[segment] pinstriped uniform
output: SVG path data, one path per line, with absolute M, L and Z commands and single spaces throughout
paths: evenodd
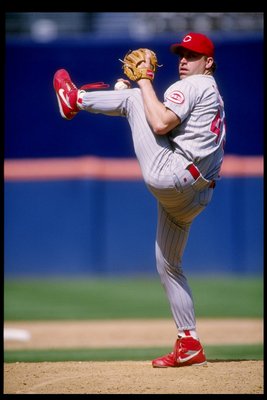
M 114 116 L 123 116 L 127 118 L 131 129 L 135 152 L 140 165 L 144 180 L 148 188 L 157 200 L 158 208 L 158 215 L 155 248 L 157 268 L 162 284 L 166 292 L 177 329 L 182 330 L 196 328 L 195 314 L 192 294 L 182 267 L 182 258 L 189 234 L 192 221 L 208 204 L 212 200 L 213 189 L 209 187 L 211 178 L 216 181 L 219 177 L 219 172 L 223 158 L 223 144 L 225 140 L 224 119 L 224 108 L 215 81 L 212 76 L 195 75 L 176 82 L 166 90 L 164 97 L 164 104 L 181 118 L 182 124 L 167 135 L 157 135 L 153 133 L 146 119 L 141 92 L 138 88 L 132 89 L 88 92 L 83 95 L 82 108 L 90 113 L 99 113 Z M 201 173 L 196 180 L 186 167 L 192 163 L 196 165 Z

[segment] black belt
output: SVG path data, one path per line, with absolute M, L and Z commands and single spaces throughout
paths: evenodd
M 190 164 L 187 168 L 188 170 L 195 180 L 201 175 L 199 170 L 198 169 L 194 164 Z M 216 185 L 216 181 L 214 180 L 212 180 L 209 185 L 208 187 L 214 189 Z

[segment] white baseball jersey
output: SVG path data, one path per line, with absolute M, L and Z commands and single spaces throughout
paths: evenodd
M 171 110 L 180 118 L 182 123 L 172 131 L 169 137 L 172 142 L 176 152 L 183 155 L 187 164 L 193 163 L 198 166 L 204 176 L 208 174 L 208 178 L 214 178 L 219 171 L 222 162 L 223 152 L 223 147 L 225 139 L 225 119 L 224 104 L 212 75 L 193 75 L 176 82 L 167 89 L 164 95 L 164 105 Z M 213 171 L 208 170 L 208 163 L 204 163 L 212 153 L 217 161 L 213 164 Z

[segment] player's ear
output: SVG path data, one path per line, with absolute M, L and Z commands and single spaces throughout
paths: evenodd
M 206 68 L 209 69 L 211 68 L 214 62 L 214 61 L 213 57 L 207 57 L 206 62 Z

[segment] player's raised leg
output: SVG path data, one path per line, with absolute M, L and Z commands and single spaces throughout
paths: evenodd
M 168 188 L 174 187 L 173 178 L 170 168 L 173 151 L 172 146 L 167 136 L 163 136 L 155 135 L 148 124 L 144 111 L 143 102 L 140 89 L 136 88 L 133 89 L 100 91 L 94 89 L 102 89 L 110 86 L 101 82 L 84 85 L 78 89 L 72 80 L 69 73 L 65 69 L 61 69 L 55 72 L 53 83 L 57 98 L 60 113 L 62 117 L 68 120 L 73 118 L 82 110 L 95 114 L 103 114 L 113 116 L 127 117 L 131 130 L 135 152 L 141 168 L 144 180 L 149 187 Z M 162 180 L 162 174 L 164 174 L 164 180 Z

